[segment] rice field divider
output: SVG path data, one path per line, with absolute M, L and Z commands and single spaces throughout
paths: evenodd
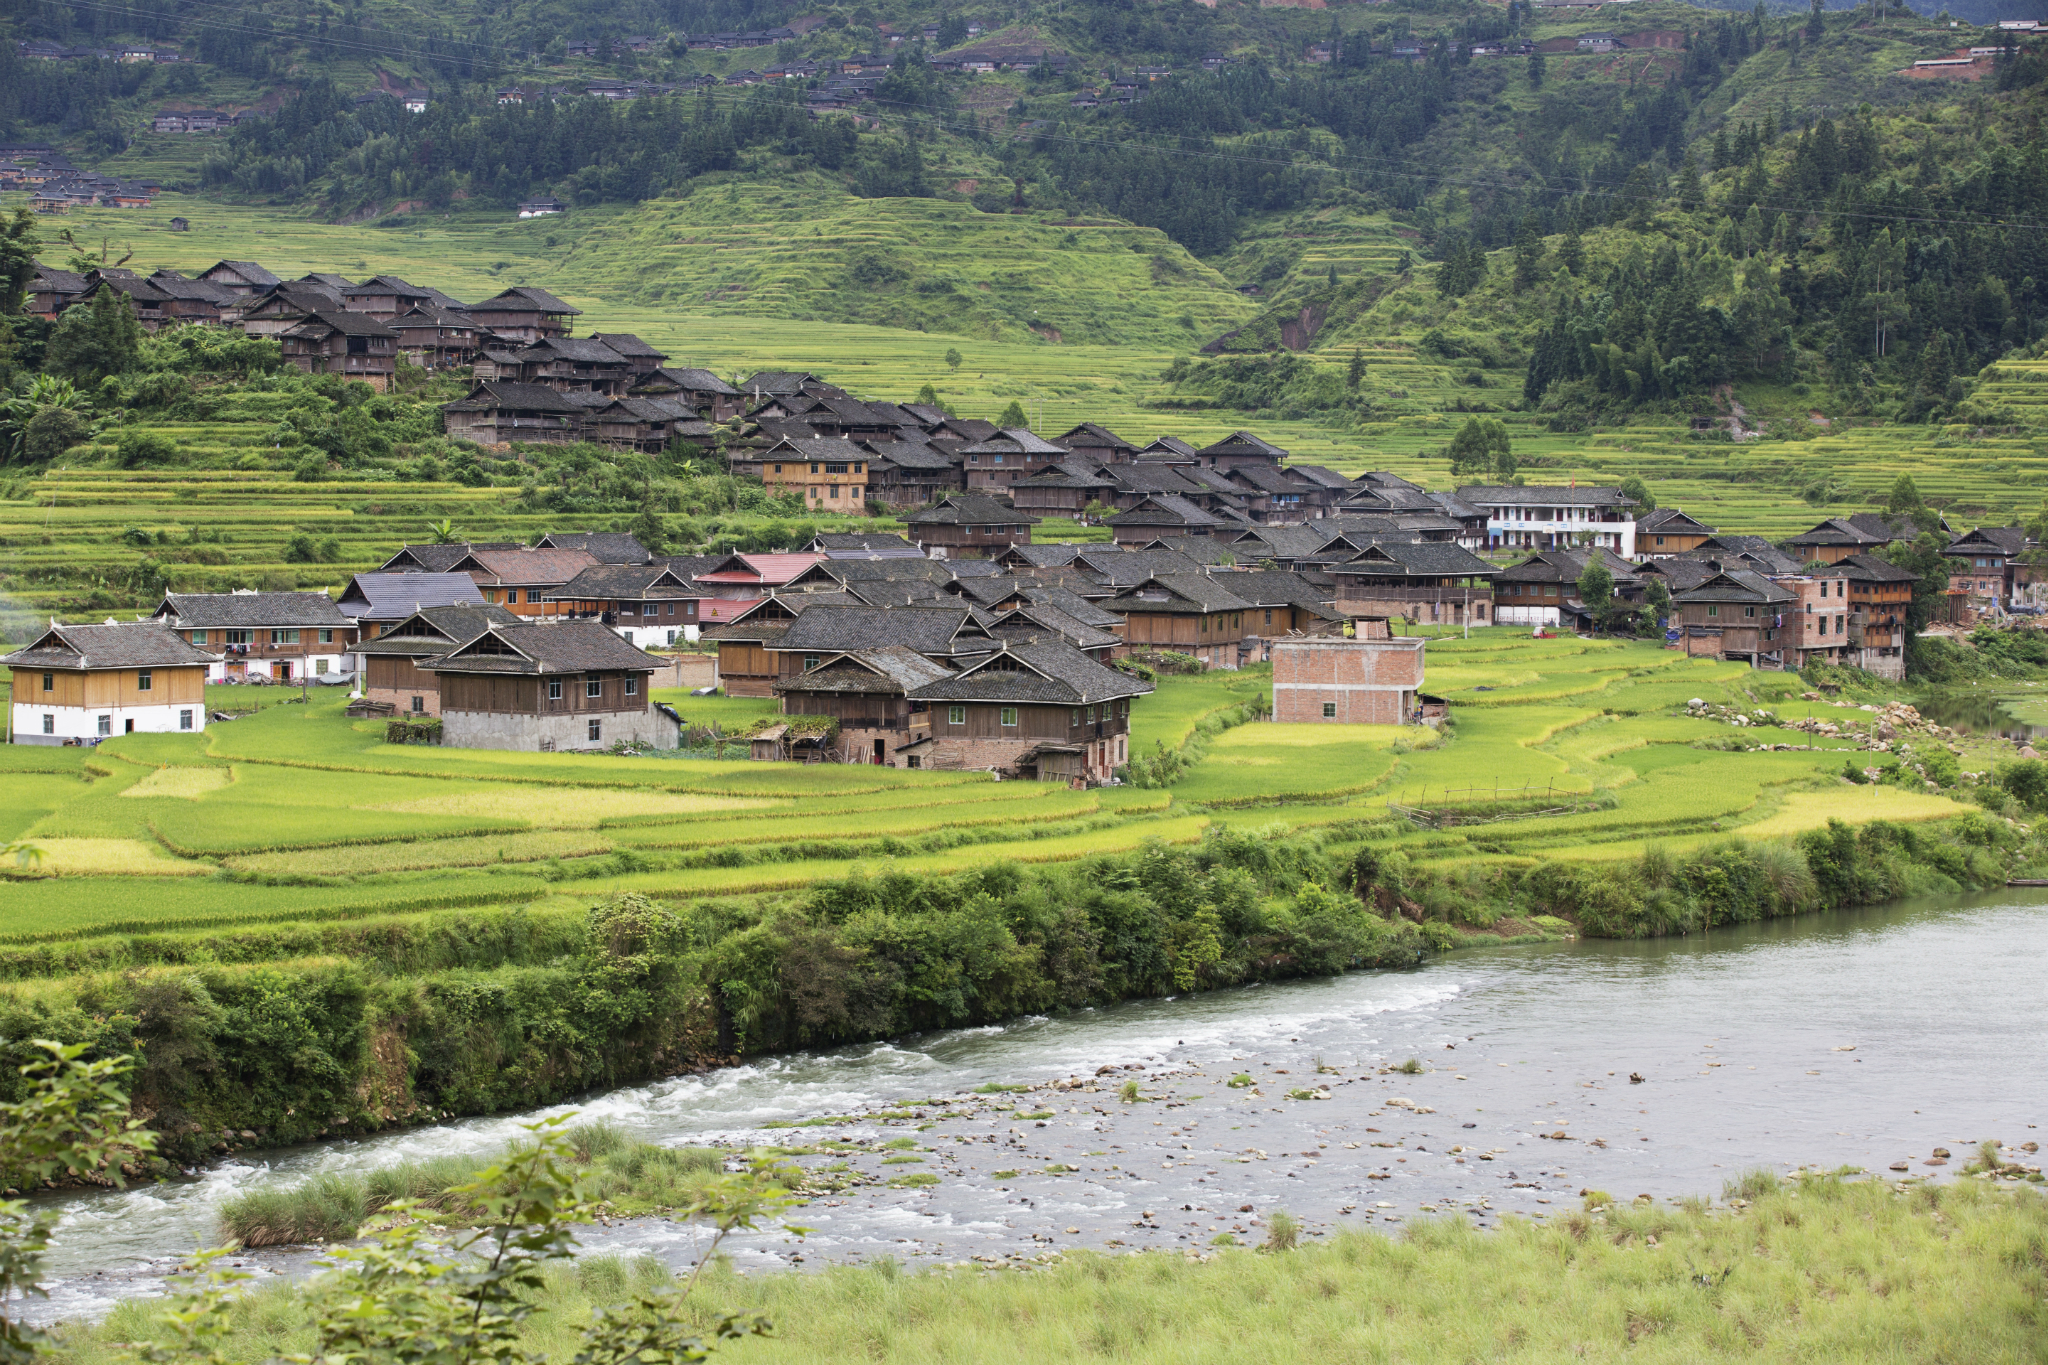
M 238 755 L 224 761 L 253 763 L 282 768 L 380 776 L 464 780 L 568 789 L 590 789 L 638 787 L 675 794 L 791 800 L 806 795 L 838 797 L 864 795 L 903 790 L 902 786 L 883 784 L 865 787 L 852 787 L 817 793 L 795 793 L 783 788 L 760 790 L 726 787 L 707 788 L 700 785 L 631 781 L 605 781 L 592 778 L 555 778 L 464 770 L 441 771 L 419 768 L 390 768 L 366 765 L 351 765 Z M 948 786 L 964 784 L 941 783 L 931 785 Z
M 986 793 L 950 795 L 940 799 L 884 804 L 861 804 L 857 809 L 860 814 L 936 810 L 958 806 L 976 806 L 1042 800 L 1068 790 L 1062 787 L 1048 786 L 1045 791 L 1031 789 L 1045 784 L 1004 783 L 991 785 Z M 656 814 L 606 817 L 592 827 L 601 830 L 629 830 L 639 828 L 657 828 L 680 823 L 704 823 L 702 814 Z M 802 804 L 792 809 L 775 810 L 752 818 L 778 819 L 843 815 L 851 812 L 836 808 L 837 794 L 825 793 L 790 798 Z M 709 795 L 742 795 L 724 791 L 713 793 L 691 793 Z M 887 789 L 915 793 L 914 788 Z M 948 792 L 958 792 L 959 788 L 944 788 Z
M 497 825 L 417 832 L 396 835 L 343 838 L 307 843 L 253 846 L 207 851 L 182 847 L 161 831 L 153 820 L 146 827 L 162 847 L 180 858 L 209 861 L 320 849 L 428 842 L 449 839 L 516 834 L 524 831 Z
M 197 916 L 171 922 L 143 919 L 112 920 L 72 929 L 35 933 L 0 933 L 0 944 L 38 944 L 128 934 L 144 935 L 295 921 L 313 922 L 531 902 L 551 894 L 545 885 L 518 889 L 449 894 L 348 903 L 319 907 L 300 907 L 214 916 Z
M 1460 797 L 1471 803 L 1475 793 L 1485 795 L 1490 806 L 1540 800 L 1547 804 L 1536 809 L 1504 812 L 1488 815 L 1449 809 L 1432 810 L 1422 805 L 1408 805 L 1388 799 L 1385 809 L 1420 828 L 1439 829 L 1456 826 L 1492 824 L 1548 817 L 1559 817 L 1605 808 L 1600 802 L 1554 805 L 1558 792 L 1553 783 L 1547 783 L 1539 796 L 1532 795 L 1536 790 L 1531 783 L 1519 788 L 1486 788 L 1440 789 L 1445 803 Z M 1426 802 L 1429 788 L 1424 786 L 1417 801 Z
M 999 811 L 975 817 L 940 817 L 908 829 L 877 829 L 871 824 L 859 830 L 822 830 L 807 834 L 786 827 L 790 821 L 818 818 L 824 812 L 812 811 L 796 815 L 713 822 L 695 822 L 688 833 L 669 839 L 635 841 L 628 846 L 637 849 L 692 849 L 733 845 L 804 844 L 910 836 L 938 830 L 999 825 L 1021 826 L 1058 823 L 1086 818 L 1104 810 L 1099 801 L 1080 808 L 1022 813 Z M 706 829 L 707 824 L 739 826 L 733 829 Z M 843 812 L 865 819 L 871 811 Z M 1117 824 L 1127 812 L 1117 810 Z M 599 829 L 616 828 L 600 824 Z

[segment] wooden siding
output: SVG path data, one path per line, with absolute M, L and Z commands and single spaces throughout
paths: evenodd
M 13 702 L 19 704 L 90 708 L 204 703 L 205 666 L 152 667 L 150 688 L 146 692 L 138 687 L 138 670 L 52 670 L 16 669 L 13 674 Z M 46 691 L 43 685 L 46 673 L 51 686 Z
M 627 696 L 624 691 L 625 674 L 607 673 L 594 675 L 564 674 L 552 679 L 474 674 L 447 673 L 440 675 L 444 710 L 523 714 L 554 714 L 645 711 L 649 703 L 647 679 L 641 675 L 637 695 Z M 595 698 L 586 696 L 585 682 L 588 676 L 598 676 L 602 694 Z M 547 698 L 546 683 L 557 680 L 563 684 L 560 699 Z

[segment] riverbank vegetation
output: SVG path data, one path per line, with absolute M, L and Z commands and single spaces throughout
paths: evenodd
M 120 736 L 91 751 L 0 747 L 0 834 L 40 855 L 0 868 L 0 1036 L 80 1042 L 96 1056 L 141 1053 L 135 1100 L 178 1159 L 536 1105 L 760 1052 L 826 1046 L 1124 1000 L 1367 968 L 1400 968 L 1464 946 L 1564 935 L 1654 935 L 1999 883 L 2015 869 L 2048 864 L 2030 824 L 2048 804 L 2048 768 L 2003 741 L 1953 741 L 1924 727 L 1891 733 L 1879 713 L 1802 699 L 1800 678 L 1699 661 L 1634 641 L 1532 640 L 1503 629 L 1428 644 L 1430 688 L 1453 704 L 1442 730 L 1273 724 L 1260 718 L 1268 671 L 1167 676 L 1132 719 L 1146 784 L 1079 792 L 964 773 L 595 755 L 532 755 L 386 745 L 377 722 L 349 722 L 334 699 L 271 707 L 198 736 Z
M 1319 1341 L 1340 1355 L 1422 1361 L 1509 1360 L 1987 1362 L 2029 1359 L 2038 1335 L 2040 1249 L 2048 1240 L 2048 1204 L 2034 1190 L 1967 1179 L 1948 1185 L 1877 1181 L 1844 1174 L 1758 1172 L 1730 1182 L 1720 1198 L 1661 1203 L 1589 1192 L 1581 1207 L 1532 1222 L 1510 1217 L 1485 1234 L 1458 1218 L 1421 1220 L 1392 1235 L 1343 1232 L 1286 1249 L 1226 1249 L 1203 1255 L 1068 1253 L 1026 1270 L 903 1272 L 896 1263 L 744 1277 L 717 1263 L 698 1281 L 686 1319 L 704 1331 L 731 1314 L 764 1316 L 774 1333 L 737 1349 L 734 1358 L 793 1365 L 884 1355 L 893 1359 L 1200 1361 L 1242 1358 L 1247 1343 Z M 520 1332 L 525 1349 L 567 1359 L 592 1311 L 674 1285 L 659 1263 L 594 1256 L 549 1265 Z M 320 1286 L 272 1284 L 238 1300 L 224 1313 L 223 1358 L 252 1362 L 311 1347 Z M 172 1339 L 154 1302 L 127 1301 L 103 1324 L 67 1332 L 59 1358 L 84 1365 L 125 1359 L 115 1342 Z M 1416 1293 L 1420 1285 L 1457 1285 L 1457 1293 Z

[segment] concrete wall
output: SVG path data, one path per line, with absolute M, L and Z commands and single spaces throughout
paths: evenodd
M 541 752 L 546 746 L 558 751 L 605 749 L 621 741 L 658 748 L 675 748 L 680 744 L 677 724 L 651 707 L 643 711 L 530 714 L 443 710 L 443 746 Z M 599 722 L 600 733 L 597 739 L 589 738 L 588 725 L 593 720 Z
M 1286 723 L 1403 723 L 1414 710 L 1416 694 L 1424 680 L 1424 649 L 1422 639 L 1367 640 L 1332 638 L 1275 641 L 1271 647 L 1274 669 L 1274 721 Z
M 202 702 L 135 706 L 75 707 L 14 703 L 11 714 L 13 743 L 58 746 L 69 740 L 93 741 L 126 733 L 132 720 L 135 733 L 198 733 L 205 729 L 206 713 Z M 100 717 L 107 717 L 108 729 L 103 737 L 99 727 Z M 44 717 L 51 717 L 51 733 L 44 733 Z M 189 716 L 189 729 L 182 723 Z

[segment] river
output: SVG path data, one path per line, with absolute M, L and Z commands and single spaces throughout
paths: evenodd
M 1482 1224 L 1575 1203 L 1582 1187 L 1665 1198 L 1720 1194 L 1723 1181 L 1754 1167 L 1886 1168 L 1905 1160 L 1914 1175 L 1952 1175 L 1979 1140 L 2036 1141 L 2048 1106 L 2047 896 L 2032 891 L 1826 914 L 1654 942 L 1583 941 L 1463 952 L 1414 970 L 1224 991 L 801 1055 L 599 1094 L 569 1107 L 661 1144 L 803 1141 L 824 1134 L 870 1140 L 875 1152 L 850 1161 L 881 1176 L 922 1169 L 942 1178 L 927 1189 L 858 1188 L 804 1207 L 805 1240 L 772 1233 L 727 1244 L 742 1270 L 892 1255 L 908 1263 L 1013 1258 L 1056 1248 L 1195 1247 L 1225 1233 L 1256 1241 L 1266 1213 L 1285 1207 L 1314 1234 L 1461 1210 Z M 428 1155 L 498 1149 L 531 1114 L 245 1156 L 177 1184 L 69 1197 L 53 1253 L 51 1317 L 93 1316 L 121 1296 L 157 1293 L 178 1255 L 214 1240 L 214 1210 L 235 1190 Z M 586 1246 L 688 1264 L 701 1246 L 697 1230 L 649 1218 L 589 1230 Z M 937 1099 L 913 1119 L 764 1132 L 762 1124 Z M 1093 1077 L 1100 1067 L 1120 1068 L 1091 1091 L 972 1096 L 975 1087 Z M 882 1167 L 881 1141 L 915 1137 L 927 1164 Z M 309 1252 L 246 1255 L 254 1269 L 303 1270 Z M 1138 1077 L 1152 1101 L 1124 1105 L 1114 1089 Z M 1955 1153 L 1947 1167 L 1925 1165 L 1938 1145 Z M 1383 1070 L 1413 1057 L 1421 1074 Z M 1286 1098 L 1322 1085 L 1328 1099 Z

